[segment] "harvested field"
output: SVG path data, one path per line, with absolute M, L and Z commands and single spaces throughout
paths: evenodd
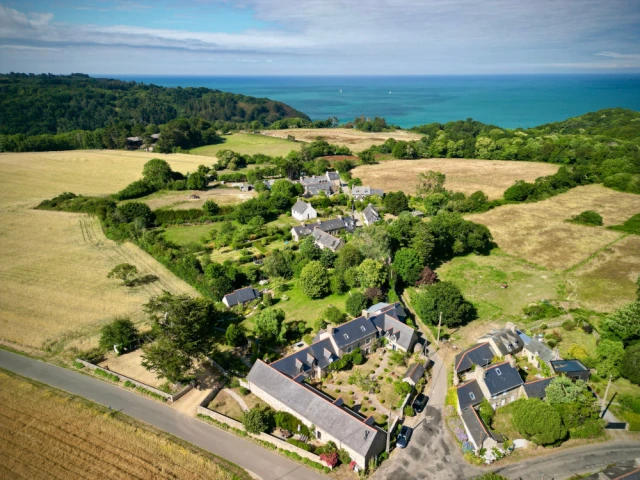
M 251 478 L 243 470 L 189 444 L 171 438 L 162 432 L 120 413 L 107 411 L 107 408 L 44 385 L 29 381 L 0 371 L 0 436 L 3 446 L 0 450 L 0 478 L 48 479 L 53 478 L 76 479 L 90 478 L 113 479 L 171 478 L 190 479 L 214 479 Z
M 279 138 L 257 134 L 251 134 L 236 133 L 223 136 L 225 140 L 224 143 L 199 147 L 191 150 L 191 154 L 215 157 L 218 151 L 223 150 L 231 150 L 238 153 L 251 155 L 260 153 L 273 156 L 285 156 L 292 150 L 299 150 L 302 144 L 286 140 L 286 134 L 283 138 Z
M 374 145 L 379 145 L 389 138 L 393 138 L 397 140 L 419 140 L 422 135 L 402 130 L 398 130 L 394 132 L 362 132 L 354 129 L 338 128 L 333 128 L 329 129 L 299 129 L 269 130 L 261 132 L 263 135 L 272 137 L 287 138 L 288 134 L 294 136 L 297 141 L 309 142 L 313 141 L 319 137 L 331 144 L 345 145 L 355 152 L 359 152 L 368 148 Z
M 146 203 L 153 210 L 161 208 L 174 209 L 178 210 L 182 209 L 201 208 L 207 200 L 213 200 L 219 205 L 234 205 L 257 196 L 256 191 L 242 192 L 236 188 L 212 188 L 212 189 L 201 191 L 197 190 L 177 191 L 163 191 L 135 200 Z M 188 199 L 192 195 L 197 195 L 200 199 Z
M 375 165 L 359 166 L 351 172 L 354 177 L 361 178 L 364 185 L 370 185 L 388 191 L 401 191 L 414 196 L 418 173 L 432 170 L 444 173 L 447 177 L 445 187 L 449 190 L 457 191 L 470 194 L 481 189 L 491 199 L 501 198 L 506 189 L 512 185 L 516 180 L 532 181 L 539 177 L 553 174 L 559 169 L 558 165 L 542 163 L 510 161 L 501 161 L 462 159 L 436 159 L 402 160 L 396 160 L 384 161 Z
M 129 353 L 118 356 L 116 356 L 111 352 L 106 360 L 97 365 L 107 368 L 113 372 L 122 374 L 156 388 L 158 388 L 166 382 L 165 378 L 158 377 L 155 373 L 148 370 L 141 365 L 143 351 L 141 348 Z
M 590 185 L 575 188 L 566 193 L 535 203 L 506 205 L 482 214 L 468 215 L 469 220 L 484 224 L 490 229 L 496 242 L 505 252 L 554 270 L 566 270 L 586 260 L 601 249 L 620 238 L 624 234 L 601 227 L 589 227 L 564 221 L 586 210 L 594 210 L 602 215 L 605 226 L 619 224 L 625 221 L 632 212 L 640 211 L 640 195 L 617 192 L 598 185 Z
M 0 312 L 0 339 L 55 353 L 67 347 L 88 348 L 94 346 L 100 326 L 117 315 L 130 315 L 135 322 L 143 318 L 141 306 L 150 296 L 166 290 L 197 295 L 196 291 L 130 242 L 120 245 L 106 239 L 97 220 L 82 214 L 31 210 L 41 201 L 67 191 L 95 195 L 102 195 L 114 192 L 141 176 L 142 165 L 155 155 L 142 152 L 98 151 L 0 154 Z M 124 287 L 119 281 L 105 278 L 107 274 L 117 263 L 130 263 L 137 266 L 141 275 L 156 275 L 158 281 L 133 288 Z M 169 160 L 176 167 L 202 163 L 198 158 L 187 155 L 177 155 Z
M 599 311 L 611 311 L 633 300 L 636 293 L 636 280 L 640 274 L 640 236 L 630 235 L 600 251 L 587 263 L 570 272 L 567 276 L 568 293 L 571 299 L 580 302 L 584 307 Z

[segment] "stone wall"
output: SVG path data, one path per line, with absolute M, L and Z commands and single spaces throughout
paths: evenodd
M 74 361 L 93 371 L 99 370 L 109 374 L 117 376 L 122 381 L 128 381 L 132 383 L 137 387 L 143 388 L 166 399 L 169 402 L 175 402 L 194 387 L 190 384 L 187 385 L 179 391 L 173 394 L 169 394 L 149 385 L 111 370 L 105 369 L 96 365 L 78 358 Z

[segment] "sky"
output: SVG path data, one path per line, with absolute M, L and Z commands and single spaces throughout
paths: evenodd
M 93 0 L 0 0 L 0 72 L 171 75 L 439 75 L 545 73 L 640 73 L 640 0 L 367 0 L 138 0 L 130 1 Z

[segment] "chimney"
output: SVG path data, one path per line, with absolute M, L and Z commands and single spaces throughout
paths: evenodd
M 485 376 L 485 368 L 479 365 L 476 365 L 474 373 L 474 376 L 476 380 L 483 380 Z
M 370 315 L 371 314 L 367 311 L 369 310 L 363 309 L 362 312 L 362 316 L 368 319 Z
M 373 416 L 372 415 L 368 417 L 364 420 L 364 422 L 365 424 L 371 426 L 375 423 L 375 420 Z
M 505 355 L 505 359 L 509 364 L 511 367 L 516 368 L 516 360 L 514 356 L 510 354 Z
M 338 219 L 342 219 L 342 215 L 338 215 L 337 217 Z
M 343 405 L 344 403 L 342 397 L 340 397 L 333 401 L 333 404 L 339 407 Z
M 332 324 L 328 324 L 326 328 L 326 331 L 330 337 L 332 337 L 334 333 L 334 326 Z

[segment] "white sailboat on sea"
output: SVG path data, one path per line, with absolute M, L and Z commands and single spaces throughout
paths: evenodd
M 342 89 L 341 88 L 339 92 L 342 93 Z

